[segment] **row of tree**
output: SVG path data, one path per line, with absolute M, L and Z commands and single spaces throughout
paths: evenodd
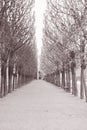
M 87 0 L 48 0 L 47 8 L 45 16 L 44 27 L 43 41 L 43 45 L 41 61 L 41 67 L 45 74 L 46 74 L 45 79 L 51 82 L 53 82 L 57 84 L 63 88 L 66 89 L 74 95 L 76 96 L 78 92 L 77 89 L 78 91 L 76 72 L 77 68 L 80 68 L 80 73 L 81 71 L 80 78 L 80 98 L 83 99 L 85 95 L 86 102 L 87 100 L 87 90 L 85 78 L 86 67 L 87 55 Z
M 1 97 L 2 97 L 11 92 L 16 88 L 20 87 L 23 84 L 35 77 L 37 70 L 37 59 L 35 43 L 35 33 L 34 24 L 35 20 L 33 10 L 32 8 L 34 4 L 34 0 L 27 0 L 29 1 L 21 0 L 0 0 L 0 93 Z

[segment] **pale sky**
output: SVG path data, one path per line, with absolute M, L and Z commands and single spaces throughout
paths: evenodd
M 35 26 L 36 26 L 36 42 L 37 42 L 37 48 L 38 48 L 38 56 L 40 56 L 41 53 L 41 46 L 42 46 L 42 35 L 43 35 L 43 28 L 44 26 L 43 26 L 43 20 L 44 20 L 44 17 L 43 14 L 45 13 L 45 9 L 46 9 L 46 0 L 35 0 Z M 39 60 L 39 59 L 38 59 Z M 39 62 L 39 61 L 38 62 Z

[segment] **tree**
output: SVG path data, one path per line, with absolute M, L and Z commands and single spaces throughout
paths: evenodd
M 53 0 L 55 1 L 49 0 L 48 3 L 47 15 L 45 19 L 46 19 L 45 31 L 44 42 L 48 42 L 46 47 L 48 48 L 48 44 L 49 44 L 53 53 L 53 57 L 57 52 L 58 58 L 56 57 L 57 61 L 60 55 L 60 58 L 59 63 L 63 64 L 62 65 L 62 71 L 63 87 L 65 87 L 65 76 L 67 77 L 68 74 L 69 80 L 68 82 L 66 79 L 68 87 L 70 85 L 70 69 L 72 73 L 72 94 L 77 95 L 76 76 L 75 71 L 78 58 L 79 58 L 80 62 L 81 70 L 81 84 L 80 95 L 82 99 L 85 91 L 85 96 L 87 101 L 87 93 L 86 86 L 85 82 L 84 73 L 86 66 L 85 60 L 86 54 L 86 38 L 87 36 L 86 31 L 87 21 L 86 23 L 87 8 L 87 4 L 86 0 L 81 1 L 77 0 L 78 1 L 72 0 L 65 0 L 59 1 Z M 53 51 L 56 50 L 57 47 L 58 51 Z M 51 60 L 54 61 L 54 58 Z M 51 54 L 50 52 L 49 56 Z M 71 89 L 70 88 L 70 87 L 67 88 Z M 65 74 L 66 72 L 66 76 Z M 48 57 L 48 54 L 47 55 Z
M 19 53 L 21 54 L 24 48 L 25 51 L 26 46 L 30 47 L 30 45 L 34 43 L 35 36 L 34 23 L 34 15 L 32 9 L 32 8 L 34 4 L 34 0 L 30 0 L 27 2 L 26 2 L 23 0 L 20 1 L 16 0 L 17 1 L 11 0 L 4 0 L 0 2 L 0 22 L 1 27 L 0 34 L 1 35 L 0 39 L 0 43 L 1 49 L 0 48 L 1 66 L 1 94 L 2 96 L 7 94 L 7 93 L 12 91 L 14 88 L 14 71 L 16 71 L 18 61 Z M 34 60 L 36 60 L 35 57 Z M 26 50 L 25 52 L 27 53 Z M 33 56 L 34 58 L 34 55 Z

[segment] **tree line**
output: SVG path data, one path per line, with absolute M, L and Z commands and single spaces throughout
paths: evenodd
M 34 0 L 28 0 L 27 2 L 24 0 L 0 0 L 0 96 L 2 97 L 13 91 L 14 89 L 19 87 L 28 82 L 28 81 L 33 79 L 36 78 L 37 68 L 37 58 L 35 40 L 35 29 L 34 25 L 35 21 L 34 12 L 33 13 Z
M 77 75 L 76 71 L 79 67 L 80 73 L 80 98 L 82 99 L 85 97 L 87 103 L 87 92 L 86 79 L 85 72 L 86 74 L 87 54 L 87 0 L 48 0 L 47 5 L 47 9 L 45 15 L 44 25 L 43 36 L 43 46 L 41 60 L 41 68 L 42 70 L 45 74 L 45 80 L 46 80 L 55 84 L 62 87 L 64 89 L 76 96 L 78 93 Z

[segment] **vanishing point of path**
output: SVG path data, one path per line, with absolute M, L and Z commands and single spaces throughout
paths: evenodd
M 34 81 L 29 84 L 22 87 L 6 97 L 2 99 L 0 99 L 0 130 L 87 130 L 87 104 L 83 101 L 81 100 L 77 97 L 75 97 L 68 93 L 65 93 L 62 89 L 55 86 L 44 81 L 40 81 L 36 80 L 38 81 Z

